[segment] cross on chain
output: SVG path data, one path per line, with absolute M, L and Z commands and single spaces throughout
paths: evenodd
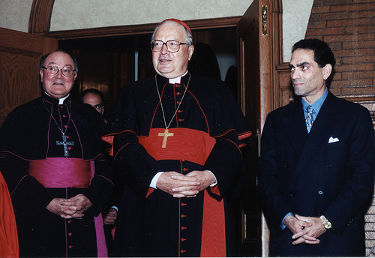
M 168 129 L 165 129 L 164 133 L 158 133 L 158 136 L 162 136 L 164 137 L 163 140 L 162 144 L 162 148 L 166 148 L 167 141 L 167 137 L 172 136 L 174 136 L 174 133 L 168 133 Z
M 62 140 L 62 142 L 60 141 L 56 141 L 56 145 L 59 146 L 63 145 L 64 147 L 64 155 L 65 157 L 69 157 L 68 146 L 74 146 L 74 142 L 73 141 L 69 142 L 67 142 L 67 137 L 66 135 L 62 135 L 63 142 Z

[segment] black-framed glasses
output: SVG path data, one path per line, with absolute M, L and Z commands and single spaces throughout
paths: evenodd
M 187 43 L 182 43 L 176 40 L 169 40 L 165 42 L 164 42 L 160 40 L 155 40 L 151 42 L 151 50 L 154 52 L 162 51 L 161 50 L 164 44 L 165 45 L 167 46 L 167 50 L 172 53 L 177 52 L 179 51 L 180 47 L 180 45 L 187 45 Z
M 45 69 L 48 75 L 56 75 L 61 70 L 63 76 L 68 77 L 72 77 L 75 72 L 75 71 L 72 66 L 68 65 L 63 67 L 64 68 L 60 68 L 57 66 L 50 65 L 46 67 L 41 67 L 44 69 Z

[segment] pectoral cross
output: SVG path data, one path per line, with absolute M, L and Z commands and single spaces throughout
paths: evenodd
M 69 142 L 67 142 L 67 136 L 63 134 L 62 137 L 63 141 L 62 142 L 60 141 L 56 141 L 56 144 L 57 146 L 62 145 L 64 146 L 64 155 L 65 157 L 69 157 L 68 146 L 74 146 L 74 142 L 73 141 Z
M 174 136 L 174 133 L 168 133 L 168 129 L 165 129 L 164 133 L 158 133 L 158 136 L 162 136 L 164 137 L 163 140 L 162 144 L 162 148 L 166 148 L 167 141 L 167 137 L 172 136 Z

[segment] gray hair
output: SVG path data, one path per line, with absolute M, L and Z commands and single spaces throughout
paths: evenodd
M 153 32 L 151 39 L 151 42 L 154 41 L 155 35 L 157 31 L 160 27 L 162 25 L 167 22 L 172 22 L 179 25 L 180 26 L 184 29 L 185 33 L 185 39 L 188 46 L 193 45 L 193 41 L 191 32 L 186 28 L 182 25 L 172 20 L 167 20 L 157 25 Z

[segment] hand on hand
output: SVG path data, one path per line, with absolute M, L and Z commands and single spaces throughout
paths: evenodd
M 46 209 L 55 214 L 65 219 L 76 218 L 81 218 L 84 216 L 84 212 L 90 207 L 93 206 L 91 202 L 87 197 L 82 194 L 79 194 L 69 199 L 57 198 L 52 199 L 50 203 L 47 205 Z
M 291 215 L 286 218 L 284 224 L 291 230 L 294 235 L 292 237 L 293 241 L 292 244 L 295 245 L 303 243 L 310 244 L 319 244 L 321 240 L 317 239 L 326 231 L 319 217 L 306 217 L 296 214 L 295 217 Z
M 176 198 L 189 197 L 194 197 L 201 191 L 207 188 L 211 184 L 215 182 L 215 178 L 212 172 L 204 171 L 193 171 L 185 175 L 172 171 L 170 172 L 164 172 L 159 178 L 156 185 L 158 189 L 168 193 Z

